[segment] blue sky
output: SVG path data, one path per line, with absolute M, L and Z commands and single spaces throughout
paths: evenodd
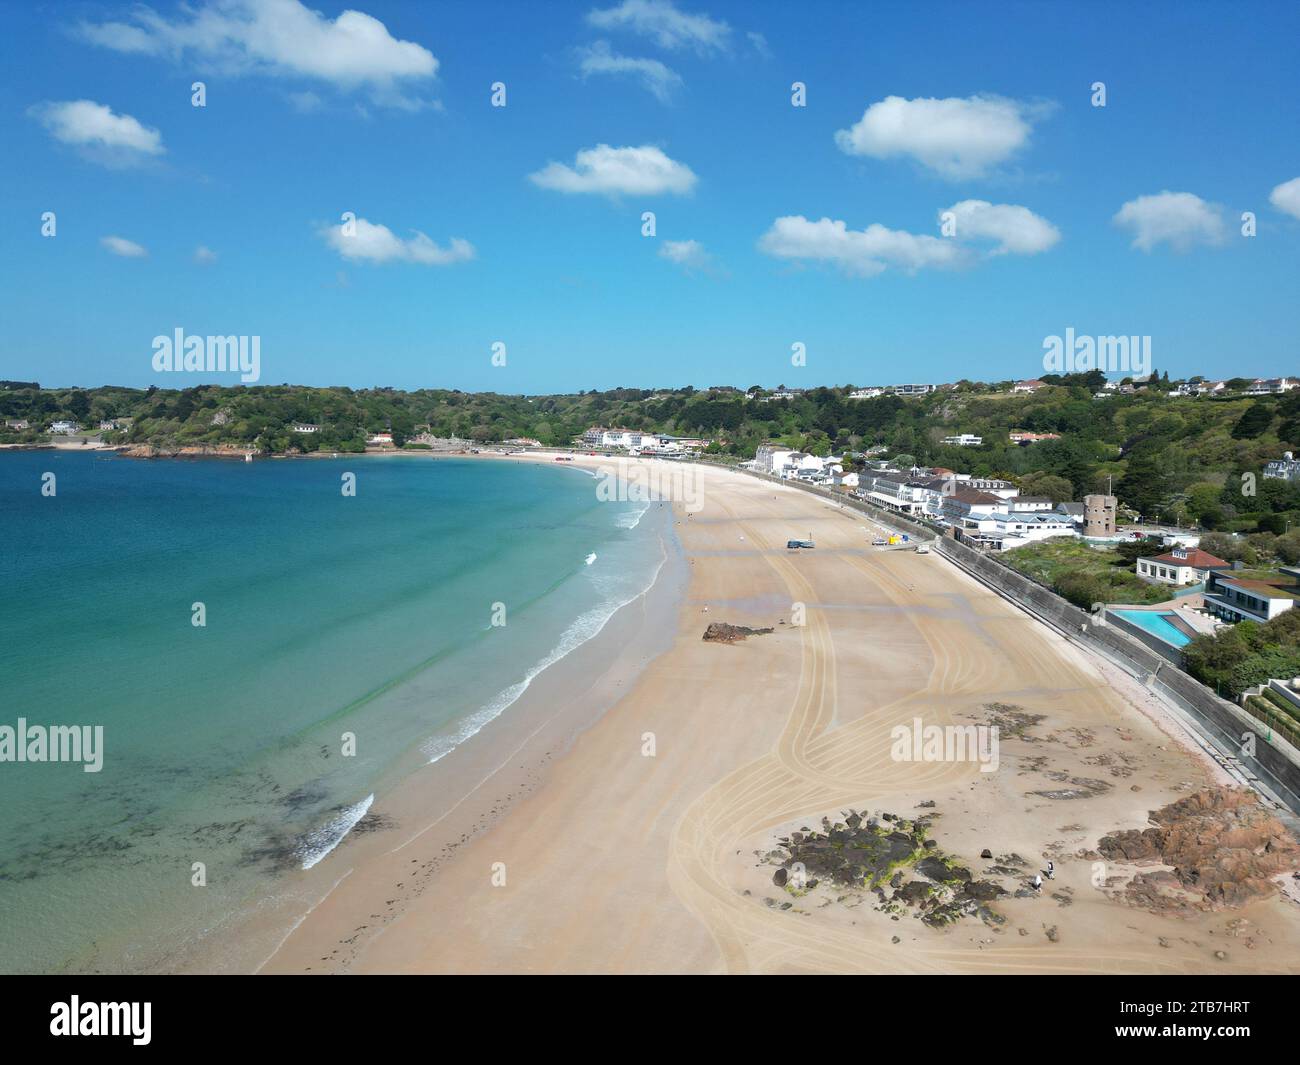
M 1259 375 L 1300 372 L 1300 67 L 1293 61 L 1300 16 L 1296 5 L 1108 4 L 792 4 L 602 0 L 584 3 L 427 3 L 351 0 L 361 17 L 328 0 L 193 0 L 189 7 L 104 3 L 0 4 L 0 185 L 7 217 L 0 257 L 0 376 L 58 385 L 237 383 L 233 375 L 155 374 L 151 340 L 172 333 L 261 336 L 261 381 L 538 393 L 621 386 L 802 385 L 1033 377 L 1042 372 L 1043 338 L 1061 333 L 1151 335 L 1155 367 L 1175 375 Z M 959 205 L 954 236 L 941 233 L 939 213 Z M 1241 212 L 1257 214 L 1258 236 L 1241 237 Z M 363 221 L 349 238 L 337 227 L 345 210 Z M 206 108 L 190 105 L 193 81 L 206 83 Z M 642 237 L 642 211 L 655 211 L 657 236 Z M 491 84 L 505 82 L 506 107 L 491 107 Z M 791 106 L 793 82 L 807 85 L 807 106 Z M 57 236 L 40 234 L 45 211 L 56 212 Z M 792 343 L 806 345 L 807 365 L 791 366 Z M 1096 81 L 1106 83 L 1106 107 L 1090 103 Z M 496 341 L 506 344 L 506 366 L 490 362 Z

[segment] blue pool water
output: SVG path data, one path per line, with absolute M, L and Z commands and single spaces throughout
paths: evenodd
M 1170 615 L 1154 611 L 1132 610 L 1112 610 L 1111 613 L 1145 630 L 1163 641 L 1178 647 L 1184 647 L 1191 639 L 1167 620 Z

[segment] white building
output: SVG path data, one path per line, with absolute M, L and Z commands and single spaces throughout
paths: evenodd
M 833 469 L 838 468 L 842 471 L 842 467 L 837 467 L 837 460 L 830 458 L 825 458 L 804 454 L 792 471 L 787 472 L 785 476 L 807 483 L 819 484 L 831 482 Z
M 919 488 L 911 483 L 912 479 L 909 474 L 896 471 L 886 471 L 873 474 L 868 482 L 865 478 L 860 478 L 859 488 L 864 490 L 863 495 L 867 502 L 884 509 L 906 514 L 915 514 L 923 509 L 923 502 Z
M 1016 382 L 1013 386 L 1012 391 L 1019 393 L 1032 393 L 1045 386 L 1045 382 L 1037 379 L 1032 379 Z
M 804 394 L 805 389 L 791 389 L 784 386 L 780 386 L 769 394 L 757 397 L 760 402 L 769 402 L 775 400 L 798 398 Z
M 944 496 L 941 513 L 942 519 L 951 525 L 962 527 L 968 519 L 975 519 L 988 517 L 995 513 L 1009 514 L 1009 506 L 1003 498 L 990 493 L 970 488 L 962 488 Z
M 1245 620 L 1267 622 L 1293 607 L 1297 598 L 1297 587 L 1286 587 L 1256 580 L 1231 577 L 1232 570 L 1225 572 L 1214 570 L 1208 574 L 1206 591 L 1203 597 L 1204 607 L 1216 616 L 1233 623 Z M 1300 570 L 1282 566 L 1279 571 L 1295 579 L 1300 577 Z
M 849 393 L 847 399 L 868 399 L 877 398 L 885 393 L 885 389 L 877 387 L 871 387 L 855 390 Z
M 1300 381 L 1291 378 L 1283 377 L 1275 379 L 1256 379 L 1245 391 L 1245 395 L 1250 396 L 1282 393 L 1300 386 Z
M 312 423 L 296 422 L 292 428 L 294 433 L 313 434 L 320 431 L 320 426 Z
M 946 445 L 965 446 L 978 446 L 982 445 L 982 436 L 967 433 L 956 435 L 943 438 L 941 442 Z
M 1136 564 L 1137 575 L 1145 579 L 1180 586 L 1202 583 L 1213 570 L 1231 570 L 1231 564 L 1199 549 L 1190 549 L 1175 547 L 1172 551 L 1158 555 L 1139 558 Z
M 1075 535 L 1075 526 L 1068 518 L 1051 513 L 1036 513 L 1010 514 L 994 512 L 966 518 L 962 523 L 963 539 L 978 546 L 1000 551 L 1008 550 L 1050 538 Z
M 793 449 L 784 446 L 773 442 L 765 442 L 757 448 L 754 464 L 754 469 L 769 474 L 777 474 L 780 467 L 784 465 L 787 457 L 793 453 Z
M 977 491 L 991 494 L 1003 499 L 1010 499 L 1019 496 L 1019 488 L 1010 482 L 993 478 L 963 478 L 959 475 L 958 479 L 963 480 L 966 487 Z
M 391 446 L 394 442 L 393 436 L 391 432 L 377 432 L 372 434 L 367 438 L 366 443 L 372 445 L 377 445 L 382 446 L 386 445 Z
M 613 428 L 604 431 L 600 442 L 601 446 L 609 448 L 618 447 L 627 448 L 640 447 L 642 433 L 625 429 Z
M 80 428 L 79 424 L 74 421 L 60 420 L 52 423 L 50 427 L 50 432 L 59 435 L 72 435 L 78 432 Z
M 916 471 L 883 470 L 862 472 L 858 482 L 858 495 L 876 506 L 901 513 L 941 520 L 943 500 L 959 487 L 955 479 L 929 475 Z
M 646 455 L 680 455 L 684 450 L 678 438 L 663 433 L 642 433 L 639 453 Z
M 1037 497 L 1015 496 L 1010 498 L 1011 514 L 1030 512 L 1036 513 L 1053 511 L 1054 505 L 1050 497 Z
M 937 386 L 932 384 L 900 384 L 890 386 L 889 390 L 898 395 L 907 396 L 924 395 L 936 390 Z
M 1284 453 L 1283 459 L 1273 460 L 1267 463 L 1263 472 L 1264 477 L 1291 481 L 1300 480 L 1300 462 L 1293 457 L 1293 453 L 1289 451 Z

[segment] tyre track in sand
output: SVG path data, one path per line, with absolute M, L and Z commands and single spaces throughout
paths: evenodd
M 974 773 L 971 763 L 897 763 L 890 758 L 889 728 L 923 711 L 928 721 L 951 722 L 946 706 L 961 698 L 994 701 L 1024 686 L 1026 677 L 1059 691 L 1097 715 L 1098 723 L 1119 720 L 1120 710 L 1098 677 L 1086 675 L 1027 619 L 1010 614 L 999 600 L 984 600 L 994 612 L 980 618 L 983 634 L 974 634 L 960 618 L 930 617 L 919 623 L 907 610 L 951 594 L 956 581 L 940 561 L 897 552 L 870 552 L 855 541 L 862 528 L 856 520 L 833 524 L 818 540 L 822 556 L 796 556 L 835 570 L 836 587 L 842 597 L 874 590 L 922 643 L 930 656 L 929 676 L 913 691 L 870 708 L 858 718 L 837 726 L 838 675 L 834 640 L 812 582 L 759 525 L 781 521 L 784 509 L 766 494 L 740 492 L 735 508 L 716 496 L 712 502 L 770 565 L 792 601 L 809 605 L 801 630 L 800 683 L 774 749 L 730 773 L 694 800 L 673 827 L 667 873 L 677 898 L 708 928 L 720 952 L 722 970 L 733 973 L 783 971 L 940 973 L 956 970 L 1016 972 L 1188 971 L 1194 960 L 1173 949 L 1161 959 L 1139 950 L 1068 949 L 1059 944 L 1017 943 L 985 949 L 954 948 L 939 934 L 932 943 L 912 943 L 907 951 L 802 916 L 767 907 L 758 897 L 743 895 L 734 878 L 737 852 L 747 853 L 779 826 L 847 806 L 869 808 L 904 792 L 951 787 Z

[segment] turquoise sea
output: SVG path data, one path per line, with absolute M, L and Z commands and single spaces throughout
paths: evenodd
M 641 522 L 647 503 L 598 502 L 594 476 L 574 467 L 407 456 L 288 460 L 143 460 L 65 452 L 0 453 L 0 725 L 103 725 L 103 771 L 87 774 L 79 764 L 0 762 L 0 972 L 111 971 L 163 968 L 232 913 L 256 904 L 276 879 L 323 862 L 386 787 L 417 767 L 437 761 L 510 705 L 537 672 L 595 634 L 617 608 L 646 590 L 662 562 L 657 515 Z M 195 862 L 204 863 L 207 887 L 192 887 Z M 357 475 L 354 498 L 340 491 L 345 472 Z M 40 492 L 45 472 L 56 476 L 54 497 Z M 206 625 L 193 625 L 195 603 L 203 603 Z M 344 756 L 345 733 L 355 737 L 355 755 Z

